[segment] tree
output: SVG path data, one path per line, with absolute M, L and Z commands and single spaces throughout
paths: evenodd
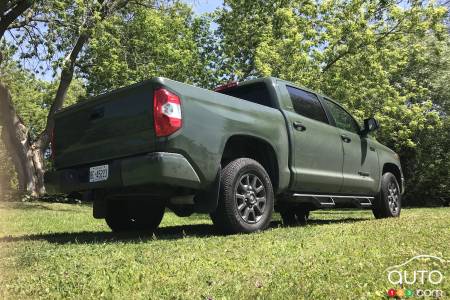
M 30 139 L 34 140 L 45 127 L 45 123 L 48 112 L 48 108 L 50 105 L 56 90 L 58 83 L 57 81 L 49 82 L 42 80 L 36 78 L 33 73 L 18 67 L 16 62 L 12 59 L 11 54 L 6 50 L 4 60 L 0 67 L 0 77 L 11 93 L 11 98 L 14 106 L 23 123 L 27 126 Z M 18 187 L 16 176 L 10 176 L 16 173 L 9 157 L 6 152 L 3 141 L 0 141 L 0 179 L 4 188 L 10 186 L 9 182 L 13 182 L 14 189 Z M 80 80 L 74 80 L 70 87 L 65 101 L 65 105 L 73 104 L 80 98 L 85 97 L 85 90 Z M 24 183 L 21 179 L 20 184 Z M 22 191 L 25 188 L 21 186 Z
M 397 1 L 305 1 L 291 0 L 267 1 L 263 0 L 253 1 L 226 0 L 223 8 L 216 12 L 216 21 L 219 25 L 218 33 L 222 42 L 226 64 L 223 71 L 235 79 L 242 80 L 258 76 L 276 76 L 320 91 L 341 102 L 359 119 L 375 115 L 383 126 L 376 136 L 380 141 L 399 152 L 409 180 L 415 184 L 422 181 L 414 179 L 416 171 L 423 171 L 423 167 L 408 168 L 412 165 L 423 166 L 419 160 L 430 162 L 431 158 L 425 161 L 425 137 L 433 136 L 439 140 L 433 144 L 445 153 L 445 135 L 435 135 L 446 122 L 443 100 L 447 98 L 448 81 L 439 80 L 450 68 L 443 62 L 446 55 L 445 49 L 449 40 L 445 24 L 447 9 L 432 2 L 412 1 L 398 3 Z M 449 177 L 435 176 L 438 185 Z M 439 164 L 440 171 L 445 164 Z
M 417 132 L 414 138 L 416 146 L 405 151 L 403 156 L 404 172 L 408 179 L 407 192 L 406 196 L 410 199 L 412 204 L 421 205 L 428 203 L 443 204 L 438 198 L 450 195 L 450 87 L 448 83 L 450 79 L 450 39 L 440 43 L 439 47 L 430 47 L 438 52 L 431 51 L 408 61 L 408 65 L 404 68 L 402 77 L 414 82 L 419 82 L 428 97 L 433 104 L 434 109 L 439 112 L 441 126 L 436 126 L 431 130 L 421 130 Z M 427 45 L 437 41 L 427 38 L 423 42 Z
M 0 4 L 0 40 L 4 36 L 6 31 L 10 28 L 11 24 L 18 19 L 20 15 L 21 15 L 33 5 L 34 1 L 28 0 L 13 0 L 9 1 L 2 1 Z M 2 60 L 2 55 L 0 52 L 0 64 Z
M 0 118 L 2 129 L 2 138 L 11 157 L 19 178 L 19 185 L 22 191 L 27 191 L 33 196 L 42 195 L 45 191 L 43 179 L 44 169 L 44 154 L 50 142 L 50 136 L 54 126 L 54 113 L 61 108 L 73 78 L 76 61 L 84 46 L 88 41 L 96 25 L 100 24 L 126 5 L 129 1 L 123 0 L 106 0 L 102 1 L 87 1 L 83 2 L 61 1 L 42 2 L 38 1 L 10 1 L 2 2 L 0 9 L 2 16 L 0 23 L 1 34 L 0 39 L 4 37 L 5 32 L 11 30 L 13 38 L 24 41 L 29 38 L 31 53 L 21 53 L 25 57 L 39 54 L 38 41 L 45 41 L 44 44 L 48 46 L 55 44 L 58 52 L 54 52 L 52 47 L 49 52 L 55 54 L 66 52 L 59 64 L 60 73 L 59 78 L 59 83 L 49 109 L 44 130 L 33 140 L 27 127 L 17 113 L 8 88 L 4 84 L 0 84 Z M 47 24 L 46 32 L 42 33 L 40 28 L 35 24 L 39 22 Z M 39 20 L 32 18 L 40 14 Z
M 86 80 L 89 94 L 97 94 L 157 76 L 162 76 L 188 83 L 206 86 L 216 83 L 214 72 L 214 68 L 209 66 L 215 61 L 209 57 L 211 51 L 205 47 L 211 47 L 212 39 L 209 30 L 208 20 L 201 17 L 195 17 L 190 7 L 181 3 L 177 3 L 169 7 L 144 9 L 131 6 L 124 14 L 118 14 L 96 28 L 90 43 L 86 50 L 85 55 L 80 59 L 81 69 L 81 74 Z

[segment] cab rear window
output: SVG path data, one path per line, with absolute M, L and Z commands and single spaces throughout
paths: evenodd
M 220 93 L 232 96 L 238 98 L 269 107 L 273 107 L 273 103 L 272 103 L 268 88 L 265 83 L 252 83 L 254 84 L 249 84 L 241 86 L 231 88 L 219 91 Z

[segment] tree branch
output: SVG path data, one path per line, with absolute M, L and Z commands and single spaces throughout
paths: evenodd
M 34 1 L 24 0 L 20 0 L 13 8 L 9 10 L 7 14 L 1 16 L 0 25 L 0 39 L 3 38 L 5 32 L 10 24 L 16 20 L 19 16 L 32 6 L 33 2 Z
M 93 12 L 88 10 L 86 13 L 85 20 L 80 28 L 80 33 L 75 44 L 70 52 L 66 57 L 63 64 L 60 81 L 58 87 L 54 100 L 50 108 L 47 118 L 46 127 L 35 143 L 35 146 L 41 149 L 47 148 L 50 141 L 50 134 L 53 130 L 54 126 L 54 114 L 62 108 L 69 87 L 73 78 L 74 68 L 78 57 L 84 45 L 86 44 L 90 37 L 90 29 L 96 24 L 93 24 Z M 108 17 L 113 12 L 125 6 L 128 2 L 128 0 L 118 0 L 116 1 L 105 1 L 101 8 L 101 21 Z
M 341 53 L 334 58 L 329 62 L 325 66 L 322 70 L 322 73 L 324 73 L 329 69 L 342 58 L 358 50 L 359 50 L 368 45 L 367 43 L 362 43 L 357 46 L 353 48 L 347 50 Z M 394 31 L 398 28 L 405 18 L 403 18 L 397 22 L 395 26 L 394 26 L 389 30 L 385 32 L 380 34 L 380 37 L 375 40 L 374 44 L 378 44 L 380 42 L 388 36 L 395 33 Z

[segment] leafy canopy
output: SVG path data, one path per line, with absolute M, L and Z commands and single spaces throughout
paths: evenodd
M 214 70 L 208 66 L 214 58 L 210 57 L 210 53 L 206 48 L 211 40 L 208 20 L 204 18 L 194 17 L 191 8 L 184 4 L 176 4 L 168 7 L 143 9 L 138 5 L 125 13 L 114 17 L 103 23 L 96 29 L 82 62 L 82 74 L 87 80 L 89 92 L 95 94 L 134 83 L 157 76 L 162 76 L 184 82 L 202 85 L 207 85 L 216 80 L 212 77 Z

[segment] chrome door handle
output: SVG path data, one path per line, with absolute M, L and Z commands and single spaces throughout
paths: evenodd
M 345 143 L 350 143 L 351 141 L 351 140 L 347 135 L 343 134 L 342 133 L 341 138 Z
M 293 125 L 296 130 L 301 131 L 305 131 L 306 129 L 306 127 L 300 122 L 296 121 L 292 123 L 294 124 Z

